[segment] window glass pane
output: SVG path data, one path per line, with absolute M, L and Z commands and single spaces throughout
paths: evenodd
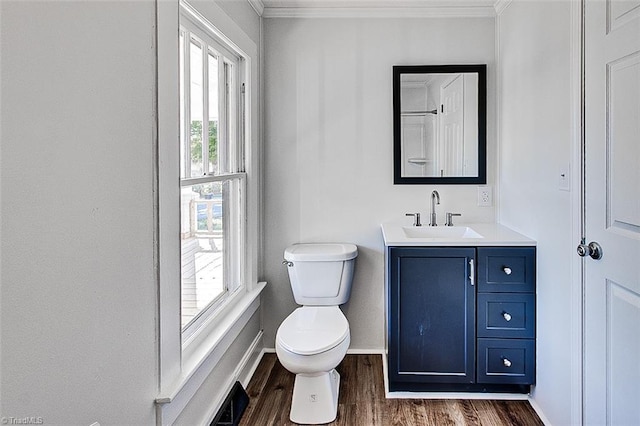
M 227 208 L 222 196 L 227 193 L 228 182 L 213 182 L 209 183 L 182 187 L 181 194 L 181 252 L 182 328 L 186 325 L 213 301 L 224 293 L 226 289 L 225 282 L 225 251 L 225 212 Z
M 202 48 L 192 40 L 190 46 L 190 108 L 189 112 L 191 122 L 190 143 L 191 177 L 203 176 L 202 128 L 203 120 L 203 67 Z
M 209 141 L 208 151 L 209 155 L 209 173 L 217 175 L 219 173 L 218 164 L 218 139 L 219 117 L 219 80 L 218 57 L 210 51 L 208 57 L 208 89 Z

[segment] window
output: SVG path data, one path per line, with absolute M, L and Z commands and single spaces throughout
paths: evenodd
M 183 334 L 190 334 L 206 316 L 242 287 L 243 282 L 241 261 L 244 245 L 245 204 L 244 200 L 246 177 L 244 170 L 243 107 L 242 59 L 213 35 L 184 16 L 181 20 L 180 37 L 180 227 L 181 265 L 181 322 Z

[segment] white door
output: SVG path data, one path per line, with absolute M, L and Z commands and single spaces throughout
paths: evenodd
M 600 244 L 603 256 L 599 261 L 586 256 L 584 262 L 584 409 L 583 414 L 585 424 L 602 425 L 640 425 L 640 0 L 585 0 L 585 141 L 586 145 L 585 186 L 585 236 L 587 242 L 593 241 Z
M 458 74 L 453 80 L 442 86 L 441 91 L 441 107 L 440 111 L 441 141 L 440 160 L 441 176 L 463 176 L 464 142 L 464 87 L 462 74 Z

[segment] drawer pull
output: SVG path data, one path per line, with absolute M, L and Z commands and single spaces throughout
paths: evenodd
M 512 364 L 510 360 L 506 358 L 503 358 L 503 365 L 506 367 L 511 367 Z
M 507 322 L 511 320 L 512 318 L 512 316 L 507 312 L 503 311 L 502 314 L 503 317 Z
M 506 266 L 505 265 L 502 269 L 505 274 L 507 275 L 511 275 L 512 271 L 511 268 L 510 268 Z

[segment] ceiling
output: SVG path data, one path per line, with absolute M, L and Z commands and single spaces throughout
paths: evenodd
M 372 17 L 419 17 L 442 16 L 494 16 L 501 3 L 507 3 L 511 0 L 248 0 L 260 15 L 267 17 Z

